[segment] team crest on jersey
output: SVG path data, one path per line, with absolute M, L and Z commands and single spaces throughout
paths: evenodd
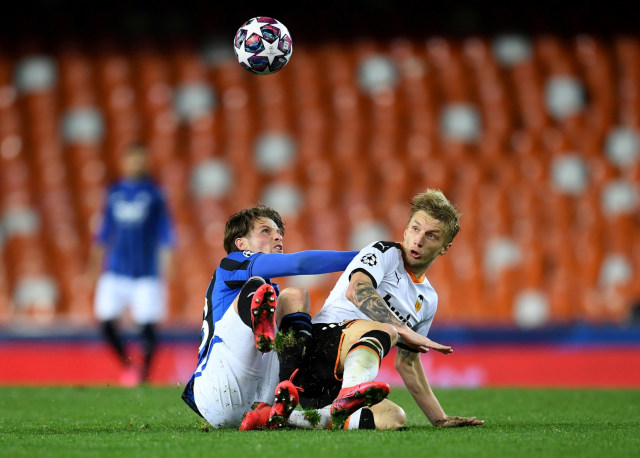
M 421 309 L 423 304 L 424 298 L 422 295 L 419 295 L 417 300 L 415 304 L 415 311 L 417 312 Z
M 250 257 L 254 254 L 256 253 L 249 250 L 245 250 L 244 252 L 243 250 L 243 255 L 248 258 L 249 257 Z
M 363 256 L 360 260 L 360 262 L 369 266 L 375 266 L 377 263 L 377 259 L 376 255 L 372 253 L 368 253 Z

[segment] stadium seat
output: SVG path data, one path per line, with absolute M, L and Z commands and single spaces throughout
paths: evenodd
M 614 165 L 621 169 L 634 168 L 640 161 L 640 134 L 637 130 L 622 126 L 611 126 L 606 134 L 605 145 L 605 152 L 609 161 Z
M 282 217 L 288 220 L 297 217 L 302 210 L 303 198 L 301 191 L 295 183 L 288 180 L 278 180 L 262 188 L 260 201 L 267 205 L 276 209 L 281 213 Z
M 348 245 L 348 235 L 345 227 L 344 216 L 331 208 L 327 207 L 325 208 L 317 208 L 307 214 L 307 218 L 306 232 L 309 245 L 315 249 L 322 249 L 345 250 L 350 249 Z
M 405 203 L 412 190 L 410 186 L 411 182 L 411 173 L 405 162 L 396 158 L 389 158 L 378 161 L 374 177 L 379 186 L 375 198 L 377 203 L 376 208 L 376 213 L 379 218 L 387 219 L 390 224 L 389 213 L 393 206 L 398 203 Z
M 200 51 L 185 42 L 163 49 L 145 41 L 101 44 L 89 54 L 82 43 L 61 46 L 51 54 L 29 53 L 21 59 L 0 55 L 0 185 L 5 209 L 20 203 L 34 208 L 41 221 L 37 245 L 48 257 L 27 256 L 32 267 L 45 260 L 41 275 L 54 275 L 58 289 L 58 312 L 91 320 L 90 294 L 80 279 L 104 186 L 117 173 L 117 154 L 127 142 L 141 138 L 149 142 L 154 173 L 165 188 L 185 242 L 178 247 L 180 281 L 171 282 L 171 320 L 198 322 L 203 291 L 221 255 L 222 226 L 229 213 L 262 200 L 282 207 L 291 223 L 287 247 L 342 249 L 382 234 L 398 240 L 406 223 L 406 200 L 429 186 L 444 190 L 463 212 L 462 229 L 452 253 L 433 265 L 433 282 L 440 293 L 442 320 L 457 323 L 513 323 L 524 328 L 539 323 L 584 319 L 623 322 L 633 295 L 640 293 L 636 274 L 628 284 L 604 288 L 598 283 L 609 255 L 627 249 L 633 271 L 638 271 L 637 196 L 632 189 L 640 177 L 638 156 L 640 41 L 632 36 L 617 36 L 608 41 L 596 35 L 544 36 L 499 35 L 493 38 L 433 36 L 425 40 L 398 39 L 298 47 L 286 71 L 273 78 L 260 78 L 260 85 L 214 42 Z M 488 277 L 484 270 L 485 253 L 497 237 L 510 241 L 520 257 Z M 0 274 L 0 318 L 14 292 L 19 266 L 6 262 L 4 297 Z M 331 285 L 331 278 L 309 286 L 319 302 Z M 5 257 L 22 250 L 12 236 L 0 249 Z M 316 62 L 332 61 L 331 72 L 314 72 Z M 537 234 L 551 232 L 541 241 Z
M 6 325 L 10 324 L 13 307 L 8 280 L 6 276 L 6 269 L 4 266 L 4 262 L 0 267 L 0 325 Z
M 51 280 L 45 246 L 42 235 L 40 221 L 37 213 L 33 208 L 16 206 L 18 207 L 5 207 L 2 217 L 6 240 L 3 247 L 6 265 L 11 267 L 8 277 L 10 290 L 13 300 L 17 317 L 33 315 L 37 319 L 49 320 L 52 316 L 55 308 L 58 304 L 57 287 Z
M 207 265 L 205 259 L 199 251 L 197 242 L 189 245 L 184 245 L 177 251 L 174 263 L 175 269 L 170 283 L 169 294 L 169 316 L 172 321 L 183 322 L 194 321 L 193 315 L 199 316 L 202 311 L 204 296 L 215 267 Z
M 548 297 L 543 290 L 537 289 L 524 289 L 519 291 L 514 299 L 513 316 L 514 323 L 520 328 L 526 330 L 538 328 L 545 326 L 550 323 L 550 309 Z
M 232 189 L 234 181 L 229 165 L 226 161 L 218 159 L 209 159 L 193 166 L 191 170 L 190 183 L 190 188 L 193 195 L 196 199 L 209 198 L 222 199 L 226 197 Z

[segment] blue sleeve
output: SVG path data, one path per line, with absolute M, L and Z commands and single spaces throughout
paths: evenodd
M 159 228 L 158 226 L 159 234 L 159 239 L 162 244 L 168 247 L 173 247 L 175 244 L 175 237 L 168 203 L 163 193 L 159 191 Z
M 263 254 L 256 257 L 250 268 L 250 275 L 266 278 L 274 278 L 287 276 L 319 274 L 334 272 L 343 271 L 358 252 L 359 251 L 340 251 L 318 250 L 310 250 L 289 254 Z

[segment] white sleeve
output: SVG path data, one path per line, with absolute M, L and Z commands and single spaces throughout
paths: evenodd
M 393 257 L 388 249 L 380 248 L 391 242 L 373 242 L 362 249 L 352 260 L 345 271 L 348 273 L 350 279 L 354 272 L 362 272 L 370 277 L 375 289 L 379 286 L 389 268 L 396 266 L 392 265 Z

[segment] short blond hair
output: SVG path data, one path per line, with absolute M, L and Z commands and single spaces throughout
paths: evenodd
M 443 223 L 445 230 L 445 235 L 447 239 L 447 243 L 451 243 L 459 231 L 460 227 L 459 222 L 461 215 L 456 208 L 439 189 L 426 189 L 428 190 L 414 196 L 411 201 L 411 210 L 409 222 L 418 211 L 423 211 L 433 218 Z

